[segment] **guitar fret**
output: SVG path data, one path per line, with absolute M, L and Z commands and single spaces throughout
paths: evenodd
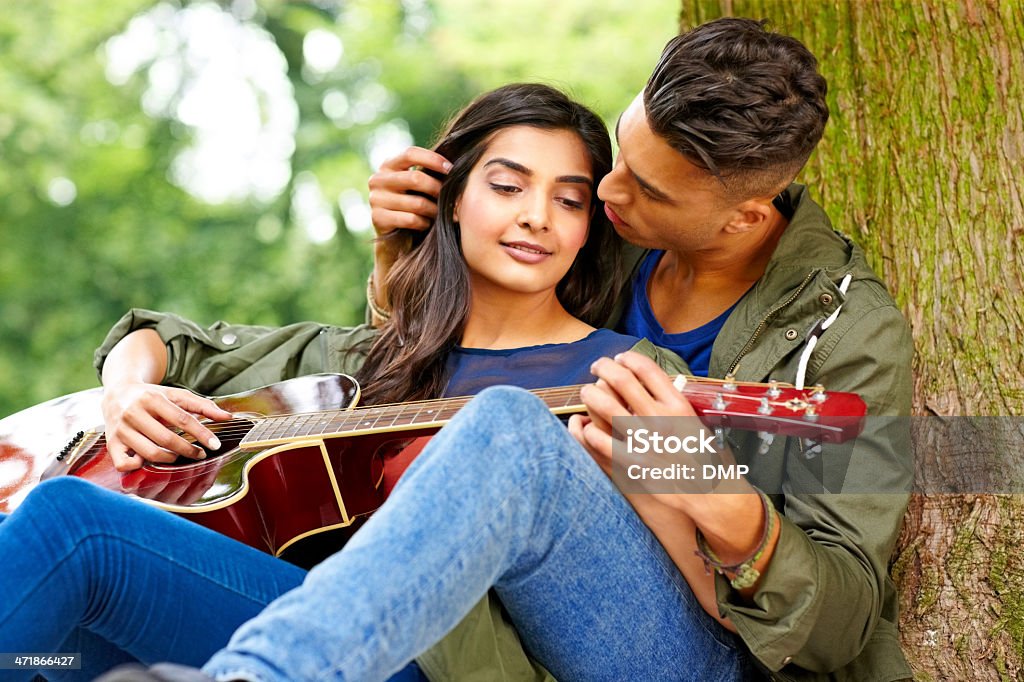
M 438 408 L 435 403 L 426 403 L 417 414 L 417 418 L 415 423 L 427 423 L 435 421 L 438 419 Z
M 409 425 L 412 421 L 414 413 L 410 410 L 408 406 L 402 405 L 400 406 L 396 406 L 389 411 L 389 425 L 394 426 L 402 426 Z
M 310 433 L 309 425 L 310 415 L 297 415 L 292 422 L 293 433 L 297 436 L 308 436 Z
M 563 408 L 580 403 L 578 388 L 574 387 L 564 387 L 566 388 L 552 389 L 547 391 L 537 392 L 551 409 Z
M 332 425 L 332 431 L 342 433 L 351 432 L 357 430 L 361 415 L 358 410 L 354 410 L 340 415 L 340 420 Z
M 458 411 L 467 404 L 467 400 L 453 400 L 449 402 L 438 411 L 437 420 L 446 422 L 451 420 Z
M 330 431 L 333 420 L 333 413 L 317 413 L 316 425 L 317 431 L 317 435 L 322 435 Z M 311 435 L 313 435 L 311 431 Z
M 366 415 L 363 423 L 363 427 L 370 429 L 376 428 L 379 425 L 381 418 L 385 416 L 387 408 L 383 408 L 381 409 L 374 409 L 368 410 L 369 414 Z
M 383 426 L 392 427 L 408 425 L 408 411 L 405 405 L 399 404 L 386 406 L 381 409 L 381 415 L 377 422 Z
M 423 410 L 424 403 L 419 403 L 415 405 L 416 410 L 413 414 L 411 419 L 409 423 L 414 424 L 422 423 L 426 420 L 420 418 L 420 416 Z

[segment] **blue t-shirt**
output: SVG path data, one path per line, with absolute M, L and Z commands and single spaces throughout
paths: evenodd
M 618 326 L 619 330 L 626 334 L 638 337 L 645 337 L 654 344 L 673 351 L 687 363 L 693 376 L 707 377 L 712 347 L 726 320 L 736 306 L 735 304 L 713 320 L 693 330 L 672 334 L 666 333 L 653 313 L 647 293 L 649 280 L 664 251 L 654 250 L 647 254 L 632 282 L 632 290 L 630 302 Z
M 570 343 L 548 344 L 510 349 L 493 350 L 456 347 L 448 356 L 447 365 L 449 380 L 444 396 L 449 397 L 473 395 L 491 385 L 511 385 L 528 389 L 532 389 L 592 383 L 595 379 L 589 372 L 590 365 L 600 357 L 612 356 L 630 349 L 641 340 L 637 337 L 624 335 L 607 329 L 597 329 L 584 338 Z

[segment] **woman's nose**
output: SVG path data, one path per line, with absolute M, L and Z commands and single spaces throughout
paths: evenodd
M 529 229 L 533 231 L 543 231 L 549 229 L 549 221 L 548 204 L 546 200 L 539 197 L 530 201 L 525 204 L 517 217 L 517 225 L 525 229 Z

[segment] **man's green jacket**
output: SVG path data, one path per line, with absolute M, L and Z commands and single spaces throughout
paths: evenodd
M 839 680 L 885 682 L 912 677 L 897 641 L 897 597 L 886 568 L 905 509 L 912 475 L 910 445 L 905 428 L 879 417 L 910 414 L 912 340 L 907 322 L 857 246 L 833 230 L 826 214 L 795 184 L 780 197 L 793 215 L 761 279 L 738 303 L 714 343 L 708 376 L 734 375 L 737 381 L 793 381 L 810 332 L 837 310 L 841 311 L 821 334 L 806 364 L 806 384 L 859 394 L 868 405 L 869 419 L 852 452 L 826 445 L 816 457 L 807 458 L 808 443 L 796 438 L 778 438 L 760 455 L 757 436 L 735 432 L 730 438 L 738 460 L 750 466 L 749 481 L 770 494 L 782 517 L 781 535 L 773 558 L 752 598 L 743 600 L 721 575 L 717 579 L 718 609 L 731 620 L 767 678 L 783 680 Z M 114 343 L 134 328 L 155 328 L 169 347 L 169 365 L 165 383 L 212 395 L 236 392 L 299 375 L 325 371 L 355 372 L 364 353 L 352 350 L 375 334 L 365 326 L 348 329 L 310 323 L 273 328 L 216 324 L 206 329 L 171 315 L 132 310 L 117 324 L 95 356 L 98 369 Z M 452 633 L 417 660 L 433 680 L 496 680 L 545 679 L 546 671 L 527 657 L 495 601 L 484 599 Z M 828 464 L 840 460 L 839 476 L 825 474 L 826 493 L 806 476 L 815 458 Z M 839 285 L 848 274 L 851 279 L 844 294 Z M 680 676 L 687 671 L 687 661 L 679 661 Z

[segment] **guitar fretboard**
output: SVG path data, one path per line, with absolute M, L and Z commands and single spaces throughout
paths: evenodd
M 370 432 L 421 428 L 445 425 L 472 399 L 470 396 L 366 407 L 359 408 L 274 416 L 259 420 L 242 441 L 242 446 L 310 437 L 328 437 Z M 581 385 L 534 390 L 530 391 L 545 403 L 556 415 L 584 411 L 579 394 Z

